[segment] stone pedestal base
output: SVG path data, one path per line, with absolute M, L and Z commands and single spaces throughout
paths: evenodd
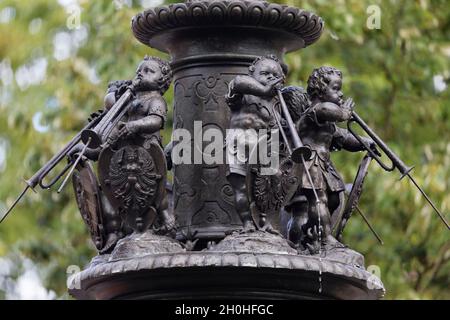
M 251 235 L 234 234 L 226 238 L 217 245 L 199 252 L 187 251 L 171 244 L 170 248 L 175 248 L 177 252 L 165 252 L 140 255 L 145 251 L 140 251 L 138 257 L 135 250 L 130 250 L 132 256 L 123 256 L 118 260 L 114 260 L 114 254 L 95 259 L 87 269 L 71 278 L 70 294 L 78 299 L 264 299 L 380 299 L 384 294 L 384 289 L 380 280 L 362 267 L 316 256 L 298 255 L 281 237 L 258 232 Z M 168 246 L 164 246 L 162 250 L 167 251 Z M 118 247 L 123 250 L 124 244 Z M 135 239 L 130 239 L 131 245 Z M 152 252 L 158 252 L 153 247 Z

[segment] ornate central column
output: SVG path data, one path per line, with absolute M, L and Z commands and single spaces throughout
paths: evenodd
M 223 132 L 224 136 L 229 123 L 230 112 L 225 100 L 228 83 L 237 75 L 248 73 L 248 67 L 257 56 L 276 54 L 281 61 L 285 53 L 303 48 L 315 42 L 321 35 L 323 24 L 321 18 L 314 14 L 297 8 L 253 0 L 254 1 L 193 1 L 150 9 L 134 17 L 132 24 L 132 29 L 137 39 L 147 45 L 170 54 L 174 75 L 174 129 L 184 128 L 190 131 L 192 137 L 200 135 L 200 128 L 194 129 L 194 121 L 201 121 L 202 129 L 216 128 Z M 203 240 L 215 240 L 223 238 L 226 233 L 241 227 L 242 223 L 234 208 L 233 191 L 226 178 L 226 165 L 211 165 L 201 164 L 189 165 L 181 164 L 174 167 L 174 208 L 180 228 L 177 238 L 182 240 L 186 234 L 196 233 L 196 238 Z

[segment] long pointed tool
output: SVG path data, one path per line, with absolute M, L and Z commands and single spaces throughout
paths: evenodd
M 384 245 L 384 243 L 380 236 L 378 234 L 374 229 L 371 224 L 363 213 L 358 206 L 359 205 L 355 205 L 355 208 L 357 212 L 358 212 L 365 222 L 366 224 L 372 232 L 373 234 L 377 239 L 381 245 Z
M 417 183 L 413 177 L 408 173 L 406 175 L 413 183 L 427 201 L 438 215 L 439 217 L 446 226 L 450 231 L 450 226 L 448 222 L 446 220 L 443 214 L 438 209 L 427 195 Z
M 87 142 L 85 146 L 83 148 L 73 165 L 70 170 L 60 187 L 57 191 L 57 193 L 60 193 L 66 184 L 68 180 L 84 154 L 86 151 L 91 141 L 91 138 L 89 137 Z
M 3 222 L 12 210 L 25 194 L 29 188 L 33 189 L 32 188 L 31 186 L 27 184 L 27 185 L 18 197 L 14 202 L 12 205 L 3 216 L 0 220 L 0 225 Z

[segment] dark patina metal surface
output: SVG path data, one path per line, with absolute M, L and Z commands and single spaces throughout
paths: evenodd
M 202 121 L 203 129 L 214 128 L 219 129 L 226 136 L 225 130 L 229 128 L 230 112 L 225 99 L 228 89 L 228 83 L 238 75 L 246 75 L 250 64 L 259 56 L 275 54 L 281 61 L 285 53 L 303 48 L 312 44 L 320 37 L 323 27 L 322 19 L 316 15 L 298 8 L 269 3 L 262 1 L 191 1 L 147 10 L 134 17 L 132 23 L 132 30 L 138 40 L 147 45 L 169 53 L 174 74 L 174 129 L 181 128 L 188 129 L 194 137 L 194 121 Z M 226 177 L 227 165 L 208 165 L 204 164 L 188 165 L 183 164 L 174 166 L 174 211 L 179 223 L 178 238 L 183 239 L 188 229 L 197 233 L 197 237 L 205 241 L 221 239 L 228 233 L 241 227 L 242 223 L 235 209 L 233 190 Z
M 309 161 L 312 148 L 303 145 L 292 118 L 297 121 L 298 116 L 292 104 L 286 107 L 281 86 L 275 86 L 276 79 L 269 79 L 270 85 L 252 74 L 252 67 L 277 69 L 276 74 L 282 79 L 287 70 L 282 57 L 287 53 L 313 44 L 320 36 L 323 26 L 322 18 L 301 9 L 254 0 L 250 1 L 189 1 L 148 10 L 133 17 L 132 30 L 138 41 L 170 54 L 174 82 L 174 129 L 187 129 L 195 139 L 202 131 L 211 128 L 220 130 L 225 138 L 231 125 L 232 113 L 229 94 L 235 94 L 232 83 L 240 82 L 245 87 L 266 86 L 270 89 L 244 91 L 249 96 L 242 100 L 243 107 L 250 102 L 266 106 L 275 118 L 258 115 L 267 126 L 288 131 L 279 174 L 267 179 L 257 173 L 258 168 L 244 167 L 249 176 L 236 184 L 228 177 L 230 170 L 227 164 L 171 164 L 169 154 L 173 145 L 167 147 L 166 154 L 172 167 L 174 179 L 173 189 L 166 190 L 159 181 L 164 181 L 165 169 L 161 165 L 149 166 L 136 145 L 137 138 L 110 144 L 100 156 L 101 184 L 116 207 L 121 208 L 123 219 L 133 232 L 124 233 L 112 251 L 97 256 L 86 269 L 71 278 L 70 294 L 79 299 L 250 298 L 279 299 L 378 299 L 385 294 L 380 280 L 364 269 L 364 256 L 340 244 L 326 247 L 327 242 L 317 236 L 319 252 L 303 250 L 302 243 L 287 240 L 286 218 L 281 219 L 280 212 L 305 176 L 304 163 L 293 157 L 297 150 L 307 151 Z M 129 184 L 135 187 L 134 197 L 139 203 L 159 217 L 158 227 L 140 228 L 134 224 L 137 209 L 129 208 L 123 192 Z M 251 205 L 257 209 L 248 223 L 255 226 L 246 229 L 245 216 L 239 210 L 239 183 L 245 190 L 241 196 L 250 196 Z M 306 221 L 320 231 L 316 221 L 309 217 Z M 163 161 L 161 151 L 150 156 Z M 204 148 L 192 141 L 192 150 Z M 177 221 L 176 229 L 171 226 L 173 215 Z M 193 124 L 201 120 L 200 129 Z M 329 227 L 326 220 L 322 225 Z

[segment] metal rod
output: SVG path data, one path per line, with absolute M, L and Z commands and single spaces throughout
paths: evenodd
M 356 112 L 352 112 L 352 119 L 359 124 L 362 129 L 369 135 L 376 144 L 386 155 L 392 162 L 393 167 L 391 168 L 385 166 L 381 166 L 387 171 L 391 171 L 397 168 L 402 175 L 406 175 L 412 168 L 407 166 L 400 158 L 397 154 L 395 154 L 381 138 L 372 130 Z M 379 159 L 372 151 L 370 152 L 371 156 L 375 159 Z M 366 146 L 365 147 L 367 149 L 371 149 Z
M 282 110 L 285 115 L 286 121 L 288 121 L 289 128 L 295 128 L 294 124 L 291 117 L 290 117 L 288 109 L 282 94 L 281 90 L 277 89 L 277 93 L 283 110 Z M 317 204 L 320 202 L 309 171 L 306 166 L 306 163 L 304 158 L 303 153 L 300 153 L 301 159 L 309 181 L 311 185 Z M 281 125 L 281 123 L 275 110 L 273 110 L 275 119 L 276 119 L 279 128 L 286 143 L 290 154 L 292 153 L 290 146 Z M 295 148 L 303 147 L 303 143 L 297 134 L 291 134 Z
M 65 171 L 60 173 L 47 184 L 45 184 L 43 180 L 66 156 L 81 140 L 81 132 L 90 129 L 95 126 L 102 118 L 106 114 L 105 110 L 104 112 L 90 122 L 67 144 L 65 146 L 62 150 L 52 157 L 50 161 L 41 168 L 33 177 L 25 182 L 33 189 L 38 183 L 42 189 L 46 189 L 50 188 L 58 181 Z
M 372 232 L 373 234 L 377 239 L 381 245 L 384 245 L 384 243 L 380 236 L 379 236 L 370 223 L 366 217 L 357 205 L 356 204 L 355 208 L 357 211 L 361 216 L 369 228 Z
M 289 111 L 285 101 L 282 95 L 282 94 L 281 90 L 277 89 L 278 98 L 279 98 L 283 114 L 285 115 L 285 118 L 288 123 L 289 128 L 295 128 L 295 125 L 290 115 L 289 116 Z M 298 135 L 293 134 L 292 137 L 294 148 L 298 148 L 303 147 L 303 143 Z
M 276 121 L 280 132 L 286 145 L 289 154 L 292 154 L 292 150 L 290 146 L 290 144 L 285 132 L 284 132 L 283 128 L 281 124 L 281 122 L 275 109 L 273 108 L 272 107 L 273 115 Z
M 306 172 L 309 182 L 311 185 L 314 195 L 316 199 L 316 201 L 317 205 L 320 201 L 317 193 L 313 183 L 312 178 L 310 174 L 309 170 L 306 166 L 306 163 L 304 159 L 303 155 L 301 155 L 302 163 Z M 320 212 L 319 215 L 320 217 Z M 320 225 L 319 226 L 320 228 Z
M 31 188 L 28 184 L 25 188 L 12 205 L 3 216 L 0 221 L 0 224 L 5 220 L 8 215 L 20 200 L 22 198 L 29 188 Z
M 391 171 L 397 168 L 400 172 L 402 174 L 400 180 L 407 176 L 413 183 L 427 201 L 432 207 L 442 221 L 446 226 L 449 231 L 450 229 L 450 225 L 446 220 L 444 216 L 438 209 L 427 195 L 417 183 L 410 174 L 410 172 L 414 167 L 407 167 L 403 161 L 397 156 L 377 134 L 365 123 L 363 119 L 358 116 L 354 111 L 352 114 L 352 119 L 348 122 L 348 126 L 349 130 L 371 155 L 386 171 Z M 372 139 L 376 144 L 386 155 L 392 162 L 393 166 L 389 167 L 384 164 L 378 156 L 374 155 L 374 153 L 351 129 L 350 126 L 351 121 L 356 121 L 361 127 Z
M 405 175 L 413 182 L 413 183 L 416 187 L 421 193 L 427 201 L 432 207 L 439 217 L 443 222 L 450 231 L 450 226 L 448 222 L 446 220 L 444 216 L 438 209 L 427 195 L 422 189 L 416 182 L 412 176 L 409 173 Z
M 64 180 L 60 187 L 57 191 L 57 193 L 60 193 L 66 184 L 68 180 L 72 174 L 76 166 L 77 166 L 83 155 L 87 149 L 91 140 L 91 138 L 89 138 L 86 145 L 83 148 L 73 165 L 71 169 Z

